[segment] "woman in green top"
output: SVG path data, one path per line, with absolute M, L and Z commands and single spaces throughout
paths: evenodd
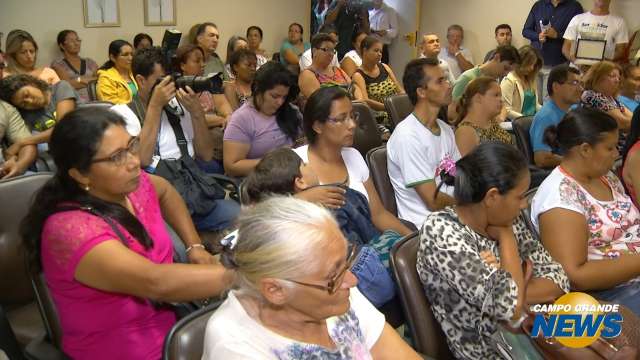
M 310 44 L 308 42 L 304 42 L 303 37 L 303 26 L 297 23 L 293 23 L 289 26 L 288 33 L 288 38 L 284 41 L 280 51 L 280 62 L 285 65 L 298 66 L 300 56 L 308 49 L 310 48 Z
M 513 141 L 511 135 L 498 124 L 495 120 L 502 110 L 502 96 L 500 87 L 494 78 L 482 76 L 471 81 L 467 86 L 460 100 L 457 112 L 460 114 L 455 132 L 456 144 L 462 156 L 470 152 L 481 143 L 488 142 L 500 142 L 512 145 Z
M 521 59 L 520 64 L 503 79 L 501 83 L 502 96 L 507 110 L 507 115 L 511 120 L 522 116 L 532 116 L 540 109 L 541 105 L 539 104 L 536 92 L 537 86 L 536 80 L 538 73 L 542 67 L 543 61 L 539 51 L 531 46 L 527 45 L 522 47 L 518 50 Z

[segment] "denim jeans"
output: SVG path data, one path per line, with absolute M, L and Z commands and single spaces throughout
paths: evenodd
M 357 286 L 360 291 L 374 306 L 379 307 L 383 305 L 394 297 L 395 293 L 395 285 L 390 275 L 387 270 L 383 265 L 376 250 L 369 246 L 362 246 L 350 271 L 355 275 L 358 280 Z
M 219 231 L 230 227 L 234 223 L 240 212 L 240 205 L 236 202 L 232 200 L 215 200 L 216 205 L 210 213 L 204 216 L 192 216 L 192 219 L 197 230 L 202 231 Z
M 621 304 L 625 306 L 635 313 L 638 316 L 640 316 L 640 282 L 636 282 L 628 285 L 619 286 L 611 289 L 601 291 L 591 292 L 589 294 L 597 299 L 617 304 Z

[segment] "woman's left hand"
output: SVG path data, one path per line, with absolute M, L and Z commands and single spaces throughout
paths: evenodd
M 214 264 L 217 262 L 214 256 L 204 249 L 199 247 L 194 247 L 188 252 L 187 256 L 190 262 L 194 264 Z

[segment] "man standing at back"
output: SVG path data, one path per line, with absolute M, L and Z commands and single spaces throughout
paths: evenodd
M 552 68 L 567 61 L 562 51 L 564 34 L 572 18 L 577 15 L 583 13 L 583 7 L 577 0 L 538 0 L 533 6 L 528 16 L 522 31 L 522 35 L 531 41 L 532 46 L 540 50 L 542 54 L 544 66 L 539 73 L 538 86 L 539 94 L 539 98 L 542 99 L 547 95 L 547 79 Z
M 444 72 L 439 65 L 437 60 L 432 58 L 423 58 L 410 61 L 404 71 L 403 84 L 409 98 L 414 106 L 414 112 L 398 124 L 387 144 L 387 161 L 389 177 L 393 187 L 397 204 L 399 218 L 410 221 L 420 228 L 429 213 L 453 204 L 453 187 L 443 186 L 438 193 L 437 187 L 440 182 L 438 168 L 442 163 L 455 162 L 461 157 L 456 145 L 454 133 L 449 124 L 437 118 L 440 109 L 451 102 L 451 86 Z
M 576 57 L 577 43 L 579 39 L 606 40 L 604 58 L 613 61 L 623 61 L 625 49 L 628 42 L 628 31 L 624 20 L 619 16 L 610 14 L 610 6 L 611 0 L 595 0 L 594 5 L 592 10 L 575 16 L 570 22 L 564 35 L 564 42 L 562 50 L 564 56 L 575 63 Z
M 453 24 L 447 30 L 447 45 L 440 54 L 439 58 L 448 63 L 454 78 L 456 79 L 465 71 L 470 69 L 474 66 L 471 51 L 462 45 L 464 38 L 464 31 L 461 25 Z
M 512 39 L 512 30 L 510 24 L 501 24 L 496 27 L 494 32 L 496 41 L 498 46 L 507 45 L 511 45 Z M 495 53 L 495 49 L 491 49 L 485 56 L 483 63 L 490 61 Z
M 455 81 L 447 62 L 437 58 L 441 51 L 440 40 L 436 34 L 432 33 L 428 33 L 423 36 L 421 44 L 421 52 L 419 58 L 431 58 L 435 59 L 439 62 L 439 66 L 443 69 L 450 83 L 453 84 Z
M 398 22 L 396 13 L 394 9 L 384 4 L 383 0 L 373 0 L 373 9 L 369 10 L 369 21 L 371 29 L 371 34 L 381 40 L 383 44 L 382 63 L 389 64 L 389 47 L 392 41 L 394 40 L 398 33 Z
M 353 49 L 352 44 L 349 40 L 357 30 L 361 29 L 367 32 L 370 28 L 369 21 L 369 14 L 365 5 L 355 0 L 334 0 L 330 6 L 325 19 L 325 24 L 333 24 L 336 28 L 338 32 L 338 37 L 343 40 L 337 44 L 336 49 L 338 53 L 338 58 L 342 59 L 346 53 Z

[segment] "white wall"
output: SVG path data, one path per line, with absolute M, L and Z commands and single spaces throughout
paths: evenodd
M 160 44 L 164 30 L 171 27 L 156 26 L 146 27 L 144 23 L 143 0 L 119 0 L 120 8 L 120 27 L 84 28 L 82 0 L 0 0 L 0 31 L 6 35 L 12 29 L 19 28 L 29 31 L 39 44 L 38 64 L 47 64 L 60 55 L 56 43 L 56 34 L 66 28 L 76 30 L 83 41 L 81 55 L 92 58 L 100 64 L 106 60 L 109 41 L 121 38 L 132 42 L 136 33 L 145 32 L 151 35 L 155 44 Z M 183 39 L 193 24 L 206 21 L 211 21 L 217 24 L 221 33 L 221 40 L 217 51 L 224 60 L 226 53 L 226 44 L 229 38 L 235 34 L 244 36 L 247 27 L 251 25 L 259 25 L 264 31 L 263 47 L 270 53 L 279 50 L 281 42 L 287 35 L 288 25 L 292 22 L 300 22 L 305 28 L 305 32 L 309 27 L 310 0 L 176 0 L 177 8 L 177 29 L 183 32 Z M 6 45 L 3 38 L 3 50 Z
M 385 3 L 396 10 L 398 21 L 398 36 L 392 43 L 390 47 L 390 65 L 394 71 L 396 76 L 401 80 L 406 63 L 415 56 L 414 49 L 408 42 L 403 39 L 404 35 L 408 33 L 415 32 L 418 28 L 419 14 L 417 14 L 417 4 L 422 0 L 385 0 Z
M 532 6 L 536 0 L 422 0 L 420 33 L 431 32 L 438 33 L 444 46 L 446 42 L 446 30 L 449 25 L 456 23 L 462 25 L 465 30 L 465 45 L 472 50 L 473 56 L 476 63 L 482 60 L 487 52 L 496 45 L 494 37 L 495 26 L 501 23 L 509 23 L 513 30 L 513 44 L 517 47 L 527 44 L 528 40 L 522 38 L 522 28 Z M 612 13 L 623 16 L 629 29 L 635 30 L 640 27 L 640 0 L 613 0 L 611 7 Z M 593 0 L 579 0 L 587 12 L 593 6 Z

